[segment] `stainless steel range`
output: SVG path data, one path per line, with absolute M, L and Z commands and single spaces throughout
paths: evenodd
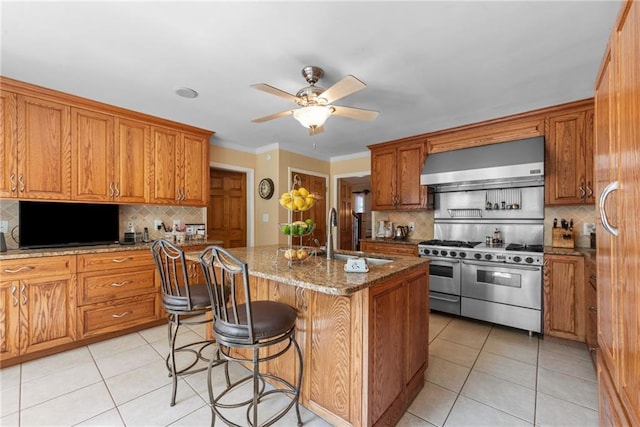
M 423 184 L 431 185 L 435 189 L 434 239 L 419 243 L 419 256 L 430 258 L 430 304 L 431 309 L 527 330 L 531 332 L 542 333 L 542 283 L 544 211 L 543 138 L 492 145 L 489 160 L 482 158 L 485 154 L 480 147 L 449 152 L 440 159 L 437 154 L 429 157 L 422 176 Z M 463 163 L 470 161 L 476 168 L 470 173 Z M 524 152 L 524 160 L 516 159 L 518 152 Z M 495 165 L 480 168 L 486 161 Z M 435 166 L 427 171 L 429 160 Z M 512 157 L 506 159 L 497 157 L 507 154 Z M 447 164 L 456 169 L 447 171 Z M 507 173 L 508 178 L 496 178 Z

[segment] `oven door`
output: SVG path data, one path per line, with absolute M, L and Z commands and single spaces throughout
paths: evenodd
M 436 258 L 429 257 L 431 261 L 429 265 L 429 281 L 430 291 L 455 295 L 460 295 L 460 261 L 456 259 Z
M 462 296 L 487 301 L 541 310 L 542 288 L 542 275 L 540 266 L 530 266 L 492 263 L 470 261 L 464 260 L 461 268 L 462 282 Z

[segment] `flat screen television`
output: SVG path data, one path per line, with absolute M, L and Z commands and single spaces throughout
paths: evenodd
M 19 248 L 26 249 L 77 246 L 85 246 L 117 243 L 119 239 L 119 205 L 108 204 L 70 203 L 55 202 L 19 201 Z

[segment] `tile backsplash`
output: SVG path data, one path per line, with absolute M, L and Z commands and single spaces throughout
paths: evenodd
M 553 224 L 553 218 L 557 218 L 559 222 L 563 217 L 568 221 L 573 219 L 574 223 L 575 239 L 575 247 L 590 248 L 590 236 L 582 236 L 583 223 L 596 223 L 596 213 L 594 205 L 570 205 L 572 206 L 545 207 L 544 234 L 544 245 L 551 246 L 552 242 L 551 231 Z M 415 227 L 414 231 L 409 237 L 412 239 L 427 240 L 433 238 L 434 222 L 433 215 L 433 211 L 374 211 L 372 214 L 374 238 L 375 236 L 377 221 L 384 220 L 390 220 L 394 225 L 408 225 L 409 222 L 415 222 Z
M 135 231 L 142 232 L 144 227 L 148 227 L 151 239 L 162 237 L 165 233 L 162 231 L 154 230 L 154 220 L 161 220 L 168 228 L 172 226 L 174 220 L 180 220 L 182 224 L 195 223 L 202 223 L 206 224 L 206 208 L 174 206 L 140 205 L 119 205 L 119 218 L 120 222 L 119 233 L 122 236 L 124 232 L 129 230 L 127 226 L 129 221 L 134 221 Z M 14 201 L 0 200 L 0 219 L 9 223 L 9 231 L 5 236 L 8 249 L 14 249 L 18 248 L 18 243 L 12 236 L 19 237 L 18 210 L 18 202 Z

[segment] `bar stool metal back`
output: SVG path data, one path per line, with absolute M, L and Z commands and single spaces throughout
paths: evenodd
M 247 425 L 258 427 L 258 408 L 262 399 L 271 394 L 284 393 L 291 397 L 289 404 L 268 419 L 262 426 L 272 425 L 280 419 L 295 405 L 297 415 L 298 425 L 302 425 L 299 407 L 299 393 L 302 381 L 303 363 L 302 354 L 295 337 L 295 327 L 297 314 L 294 308 L 281 302 L 262 300 L 253 300 L 250 289 L 247 263 L 239 259 L 223 248 L 211 245 L 202 252 L 200 258 L 211 295 L 214 318 L 213 329 L 222 357 L 230 361 L 235 361 L 251 367 L 251 374 L 229 384 L 228 364 L 225 368 L 228 387 L 215 397 L 214 395 L 209 371 L 208 383 L 213 427 L 217 415 L 226 425 L 239 426 L 224 416 L 221 409 L 247 406 L 246 415 Z M 296 351 L 299 367 L 295 385 L 282 378 L 260 370 L 260 363 L 283 356 L 291 347 Z M 254 387 L 252 397 L 245 401 L 228 403 L 224 398 L 231 392 L 250 381 Z
M 192 284 L 189 279 L 188 270 L 184 253 L 179 247 L 164 239 L 153 241 L 151 250 L 161 281 L 163 306 L 168 315 L 168 329 L 169 351 L 166 359 L 166 363 L 172 382 L 171 406 L 175 405 L 177 389 L 177 382 L 178 376 L 208 370 L 210 359 L 220 364 L 219 354 L 216 349 L 212 351 L 215 356 L 205 357 L 202 352 L 209 346 L 215 344 L 215 340 L 208 340 L 204 339 L 193 342 L 188 342 L 176 347 L 176 342 L 180 326 L 212 323 L 212 319 L 201 316 L 211 311 L 211 306 L 209 292 L 205 283 Z M 178 367 L 177 355 L 182 363 L 186 357 L 186 365 Z M 205 362 L 195 368 L 199 361 Z

